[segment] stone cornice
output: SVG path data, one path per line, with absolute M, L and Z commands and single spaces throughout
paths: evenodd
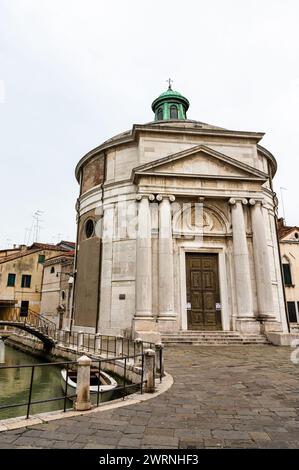
M 236 131 L 217 128 L 211 128 L 195 127 L 185 127 L 183 124 L 182 127 L 152 124 L 134 124 L 131 130 L 109 139 L 83 156 L 75 168 L 75 174 L 78 181 L 79 181 L 79 174 L 81 166 L 89 159 L 98 154 L 113 147 L 128 144 L 136 143 L 141 132 L 153 133 L 198 135 L 202 135 L 222 137 L 230 136 L 232 138 L 245 138 L 254 140 L 256 143 L 260 141 L 265 133 L 245 131 Z M 265 157 L 273 159 L 276 164 L 274 157 L 271 154 L 261 147 L 261 151 L 266 151 Z

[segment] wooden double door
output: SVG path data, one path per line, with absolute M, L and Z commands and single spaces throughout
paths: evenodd
M 189 330 L 222 330 L 221 315 L 221 310 L 219 284 L 218 265 L 218 254 L 194 253 L 186 253 L 186 266 L 187 300 L 187 321 Z

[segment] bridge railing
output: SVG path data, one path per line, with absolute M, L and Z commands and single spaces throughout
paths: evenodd
M 57 336 L 57 331 L 56 324 L 44 317 L 44 316 L 29 309 L 26 315 L 22 315 L 20 307 L 16 307 L 10 310 L 6 315 L 4 320 L 14 323 L 20 323 L 24 325 L 28 325 L 38 330 L 46 336 L 50 337 L 55 341 Z

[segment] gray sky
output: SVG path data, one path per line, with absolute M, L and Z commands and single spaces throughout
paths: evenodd
M 174 88 L 187 96 L 191 104 L 188 117 L 230 129 L 261 131 L 267 133 L 261 143 L 273 153 L 278 162 L 278 172 L 275 178 L 275 190 L 285 186 L 284 197 L 287 224 L 299 224 L 297 187 L 298 183 L 299 158 L 296 142 L 299 106 L 299 0 L 215 0 L 211 3 L 204 0 L 153 0 L 149 2 L 137 0 L 0 0 L 0 153 L 1 159 L 0 246 L 24 242 L 25 228 L 30 228 L 33 213 L 38 209 L 43 211 L 39 241 L 55 242 L 60 238 L 75 240 L 75 203 L 79 188 L 74 177 L 74 168 L 78 160 L 88 151 L 113 135 L 130 128 L 133 123 L 143 123 L 154 119 L 150 107 L 152 100 L 167 87 L 165 80 L 170 76 L 174 79 Z

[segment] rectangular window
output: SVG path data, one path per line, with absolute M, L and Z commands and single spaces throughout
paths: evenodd
M 297 322 L 296 307 L 295 302 L 287 302 L 288 310 L 288 315 L 290 324 L 291 323 L 295 323 Z
M 15 282 L 16 274 L 12 273 L 10 273 L 8 274 L 7 285 L 9 287 L 13 287 L 15 286 Z
M 23 317 L 27 317 L 28 315 L 29 305 L 29 301 L 25 301 L 23 300 L 21 301 L 20 316 Z
M 38 263 L 42 263 L 41 264 L 45 262 L 45 255 L 41 254 L 38 256 Z
M 31 275 L 22 275 L 21 286 L 23 288 L 30 288 L 31 284 Z
M 283 263 L 283 267 L 284 283 L 287 286 L 292 286 L 292 278 L 291 273 L 290 264 L 286 263 Z

